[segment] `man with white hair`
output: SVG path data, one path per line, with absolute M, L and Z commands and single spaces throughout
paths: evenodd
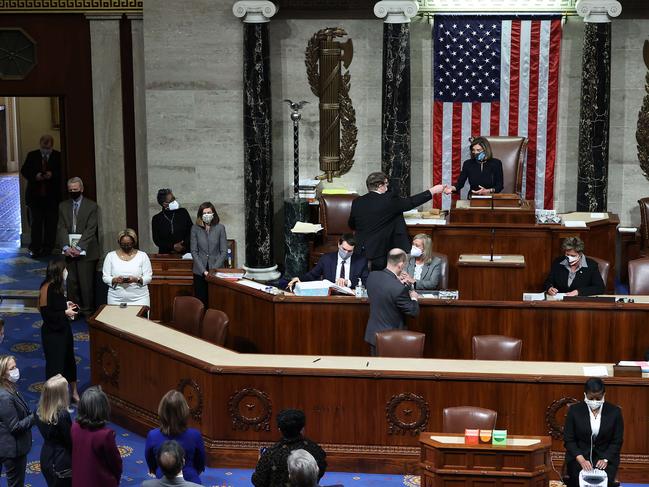
M 83 195 L 83 183 L 80 177 L 73 177 L 68 180 L 67 185 L 69 199 L 62 201 L 59 206 L 57 237 L 58 242 L 66 258 L 66 266 L 68 273 L 67 283 L 68 299 L 79 304 L 82 313 L 88 318 L 95 310 L 94 297 L 95 274 L 97 262 L 99 258 L 98 231 L 98 207 L 96 203 Z
M 319 470 L 316 460 L 309 452 L 303 449 L 299 449 L 291 452 L 287 461 L 289 481 L 292 487 L 317 487 Z

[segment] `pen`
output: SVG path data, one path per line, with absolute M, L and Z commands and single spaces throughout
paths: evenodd
M 315 359 L 312 363 L 318 362 L 318 361 L 322 359 L 320 358 L 316 358 L 318 359 Z

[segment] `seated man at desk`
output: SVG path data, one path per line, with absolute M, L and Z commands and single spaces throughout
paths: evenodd
M 350 233 L 346 233 L 339 238 L 338 247 L 338 251 L 324 254 L 313 269 L 302 276 L 301 278 L 295 277 L 289 282 L 288 287 L 292 290 L 295 283 L 302 281 L 314 281 L 324 279 L 328 280 L 340 286 L 354 288 L 358 284 L 359 278 L 364 285 L 368 275 L 368 263 L 366 258 L 358 254 L 354 254 L 354 249 L 356 245 L 356 241 L 354 235 Z
M 483 137 L 476 137 L 471 140 L 470 145 L 470 150 L 472 158 L 464 161 L 460 175 L 455 185 L 448 187 L 444 190 L 445 194 L 449 194 L 456 191 L 461 191 L 468 179 L 470 186 L 470 191 L 469 195 L 486 195 L 494 193 L 500 193 L 503 188 L 503 175 L 502 162 L 498 159 L 493 158 L 491 147 L 487 139 Z
M 597 263 L 584 255 L 584 242 L 578 237 L 570 237 L 563 240 L 562 244 L 563 256 L 556 259 L 553 263 L 549 274 L 543 287 L 548 295 L 553 296 L 559 293 L 564 293 L 568 296 L 587 296 L 601 294 L 605 291 L 605 284 L 602 279 Z

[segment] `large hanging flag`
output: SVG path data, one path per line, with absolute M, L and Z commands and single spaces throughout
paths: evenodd
M 469 136 L 510 135 L 523 136 L 529 138 L 527 160 L 523 170 L 523 193 L 526 199 L 535 200 L 536 208 L 553 208 L 554 171 L 556 156 L 556 143 L 560 48 L 562 27 L 560 16 L 436 15 L 433 30 L 433 84 L 432 143 L 433 183 L 453 184 L 459 176 L 462 162 L 470 157 Z M 435 196 L 435 207 L 450 208 L 450 196 Z

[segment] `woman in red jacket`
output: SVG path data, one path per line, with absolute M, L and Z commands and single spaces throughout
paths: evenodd
M 110 413 L 110 407 L 108 399 L 99 386 L 92 386 L 83 393 L 78 408 L 78 415 L 76 421 L 72 426 L 72 487 L 118 487 L 122 472 L 122 460 L 115 441 L 115 432 L 106 426 Z

